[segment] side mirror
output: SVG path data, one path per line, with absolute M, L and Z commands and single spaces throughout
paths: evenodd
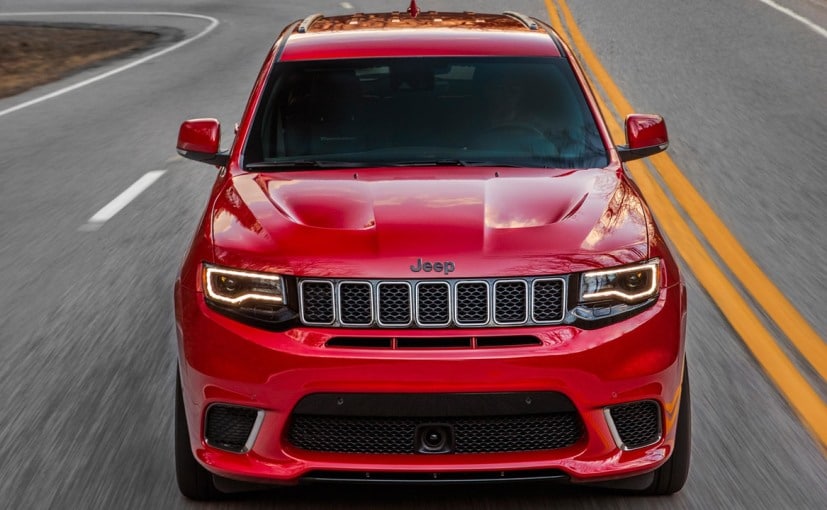
M 668 136 L 665 122 L 661 116 L 652 114 L 629 114 L 625 121 L 627 141 L 628 145 L 617 146 L 618 155 L 622 161 L 629 161 L 646 157 L 662 152 L 668 147 Z
M 180 155 L 189 159 L 218 166 L 225 166 L 228 162 L 229 156 L 227 152 L 220 151 L 220 122 L 215 119 L 192 119 L 182 123 L 179 132 L 177 144 L 177 150 Z

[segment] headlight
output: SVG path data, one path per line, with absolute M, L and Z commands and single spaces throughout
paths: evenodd
M 579 302 L 573 311 L 576 316 L 591 321 L 627 315 L 647 307 L 660 292 L 660 259 L 654 259 L 644 263 L 603 270 L 586 272 L 581 275 Z
M 236 316 L 270 322 L 281 322 L 294 318 L 294 314 L 286 307 L 287 302 L 283 279 L 280 275 L 225 268 L 204 264 L 203 277 L 204 296 L 207 302 L 220 310 Z
M 655 259 L 646 263 L 638 265 L 606 270 L 586 272 L 581 276 L 581 292 L 580 299 L 581 303 L 598 302 L 620 302 L 630 304 L 636 304 L 647 300 L 657 295 L 660 287 L 659 272 L 659 260 Z
M 269 274 L 226 269 L 205 265 L 205 291 L 207 298 L 225 304 L 236 305 L 251 301 L 259 301 L 271 304 L 284 304 L 282 280 L 281 276 Z

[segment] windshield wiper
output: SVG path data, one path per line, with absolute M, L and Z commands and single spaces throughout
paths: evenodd
M 435 159 L 431 160 L 427 159 L 402 161 L 396 161 L 388 162 L 387 166 L 399 167 L 410 166 L 468 166 L 465 160 L 445 158 L 447 159 Z
M 430 160 L 424 159 L 420 160 L 400 161 L 387 162 L 387 166 L 401 167 L 406 166 L 451 166 L 474 167 L 520 167 L 524 165 L 493 161 L 484 161 L 453 159 L 447 158 L 445 159 L 436 159 Z
M 311 160 L 296 160 L 269 162 L 265 161 L 249 163 L 245 165 L 245 169 L 250 170 L 265 170 L 296 169 L 300 170 L 304 169 L 351 168 L 363 168 L 377 165 L 363 162 L 343 161 L 321 160 Z
M 395 161 L 375 161 L 369 162 L 351 161 L 317 160 L 306 159 L 282 161 L 264 161 L 245 164 L 245 170 L 265 171 L 292 170 L 332 169 L 341 168 L 361 168 L 390 167 L 450 166 L 469 167 L 523 167 L 527 165 L 496 161 L 468 160 L 445 158 L 446 159 L 426 159 Z

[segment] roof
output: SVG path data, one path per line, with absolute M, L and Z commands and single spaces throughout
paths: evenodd
M 295 25 L 286 42 L 281 55 L 281 61 L 409 56 L 561 56 L 561 51 L 550 29 L 533 19 L 514 13 L 492 14 L 464 13 L 439 13 L 431 11 L 421 13 L 415 17 L 399 12 L 345 15 L 328 17 L 313 15 Z

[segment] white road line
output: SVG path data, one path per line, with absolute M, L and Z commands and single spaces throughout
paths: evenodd
M 782 6 L 771 0 L 759 0 L 759 1 L 776 10 L 802 23 L 823 37 L 827 38 L 827 29 L 824 28 L 805 17 L 800 15 L 788 8 Z
M 156 181 L 167 171 L 165 170 L 153 170 L 145 174 L 128 188 L 97 212 L 79 229 L 83 231 L 91 231 L 96 230 L 115 215 Z
M 220 22 L 215 18 L 203 15 L 177 12 L 139 12 L 97 11 L 51 11 L 49 12 L 34 12 L 0 13 L 0 17 L 64 16 L 69 15 L 89 16 L 94 15 L 130 15 L 153 16 L 170 16 L 187 17 L 206 20 L 210 22 L 206 28 L 194 36 L 179 42 L 173 45 L 117 68 L 42 96 L 19 104 L 0 111 L 0 117 L 59 96 L 107 78 L 138 66 L 182 47 L 201 38 L 218 26 Z

